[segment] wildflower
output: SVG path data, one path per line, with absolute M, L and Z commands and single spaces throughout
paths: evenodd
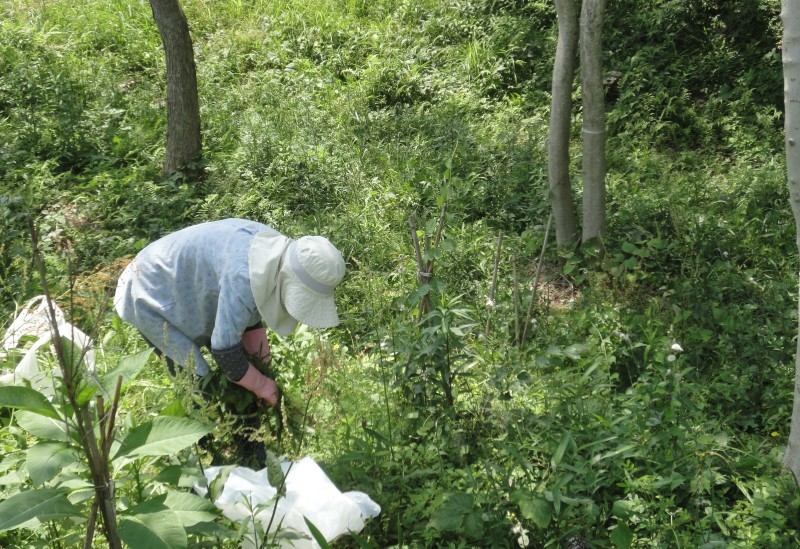
M 529 546 L 528 529 L 523 528 L 521 524 L 516 524 L 512 529 L 512 534 L 516 535 L 519 546 L 523 548 Z
M 681 352 L 684 350 L 683 349 L 680 344 L 676 342 L 677 343 L 673 343 L 670 348 L 673 351 L 677 352 Z
M 676 355 L 672 354 L 671 354 L 667 356 L 667 361 L 670 362 L 675 362 L 677 358 Z

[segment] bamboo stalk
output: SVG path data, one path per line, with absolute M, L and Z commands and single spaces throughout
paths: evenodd
M 514 339 L 519 345 L 520 341 L 519 321 L 520 307 L 519 282 L 516 257 L 512 263 L 513 291 L 514 321 Z
M 409 219 L 409 224 L 414 248 L 417 261 L 417 277 L 420 287 L 428 284 L 431 278 L 431 270 L 433 265 L 432 260 L 428 262 L 428 267 L 424 268 L 419 239 L 417 233 L 416 223 L 413 214 Z M 419 318 L 421 319 L 431 308 L 429 295 L 427 294 L 422 297 L 420 303 Z
M 546 227 L 541 252 L 539 258 L 531 297 L 523 329 L 522 339 L 520 340 L 520 344 L 523 344 L 527 338 L 528 328 L 530 324 L 532 315 L 533 307 L 536 300 L 537 292 L 543 261 L 543 257 L 546 250 L 550 228 L 552 223 L 553 217 L 552 210 L 551 212 Z
M 496 297 L 497 282 L 500 258 L 500 254 L 503 240 L 502 230 L 499 234 L 495 254 L 493 272 L 491 285 L 487 303 L 487 317 L 485 329 L 485 336 L 488 337 L 490 332 L 491 316 Z

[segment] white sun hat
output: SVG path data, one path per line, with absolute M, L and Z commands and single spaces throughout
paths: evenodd
M 334 300 L 334 289 L 345 275 L 345 263 L 339 251 L 323 236 L 306 236 L 296 240 L 290 239 L 273 230 L 262 232 L 255 236 L 249 251 L 249 267 L 250 283 L 258 310 L 268 327 L 283 337 L 290 334 L 298 322 L 313 328 L 327 328 L 337 326 L 339 321 Z

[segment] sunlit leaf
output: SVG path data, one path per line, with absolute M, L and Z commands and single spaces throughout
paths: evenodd
M 52 479 L 62 470 L 68 466 L 77 462 L 79 458 L 75 450 L 60 442 L 39 442 L 27 450 L 26 468 L 33 483 L 38 486 L 42 485 Z
M 124 457 L 161 456 L 173 455 L 194 443 L 211 431 L 210 427 L 199 422 L 186 418 L 180 418 L 168 416 L 158 416 L 151 421 L 133 428 L 122 441 L 118 451 L 113 459 Z
M 122 358 L 119 364 L 116 368 L 102 376 L 101 383 L 107 393 L 112 394 L 115 389 L 118 377 L 122 376 L 123 379 L 122 384 L 123 387 L 135 379 L 146 364 L 153 352 L 153 348 L 148 348 L 147 350 L 128 356 Z
M 61 518 L 81 516 L 80 510 L 71 503 L 67 498 L 65 490 L 57 489 L 38 489 L 18 493 L 0 502 L 0 532 L 16 528 L 30 520 L 35 518 L 42 522 Z
M 528 520 L 532 520 L 539 528 L 547 528 L 552 518 L 553 505 L 544 498 L 523 490 L 519 490 L 513 493 L 512 498 L 519 506 L 521 515 Z
M 219 515 L 219 510 L 206 498 L 188 492 L 168 491 L 164 503 L 164 505 L 176 514 L 180 520 L 181 524 L 186 528 L 190 527 L 202 522 L 213 522 Z
M 190 467 L 174 464 L 166 467 L 155 477 L 155 481 L 167 484 L 172 486 L 184 488 L 193 488 L 196 482 L 204 486 L 206 481 L 201 471 L 195 467 Z
M 305 523 L 308 528 L 314 539 L 319 545 L 321 549 L 328 549 L 330 546 L 324 536 L 315 525 L 304 516 L 303 517 Z
M 39 439 L 66 442 L 70 441 L 70 437 L 67 432 L 65 423 L 60 418 L 56 419 L 24 410 L 20 410 L 15 413 L 15 419 L 18 426 Z
M 27 387 L 11 386 L 0 386 L 0 407 L 12 407 L 30 411 L 38 414 L 60 420 L 60 416 L 53 406 L 43 394 Z
M 154 512 L 136 512 L 132 509 L 131 512 L 120 517 L 118 531 L 120 539 L 131 549 L 182 549 L 188 546 L 187 534 L 176 513 L 169 510 L 165 510 Z

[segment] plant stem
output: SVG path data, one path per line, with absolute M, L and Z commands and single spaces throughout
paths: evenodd
M 527 338 L 528 328 L 530 324 L 533 310 L 536 299 L 538 287 L 543 261 L 544 254 L 546 250 L 549 233 L 553 218 L 552 211 L 549 216 L 545 231 L 542 247 L 538 262 L 534 283 L 532 290 L 532 294 L 524 324 L 522 337 L 520 341 L 520 345 L 524 344 Z
M 113 549 L 123 548 L 116 529 L 116 515 L 113 497 L 113 487 L 107 465 L 101 457 L 98 447 L 93 425 L 87 405 L 79 405 L 76 398 L 76 389 L 72 362 L 68 362 L 63 349 L 61 337 L 41 251 L 38 244 L 38 231 L 32 219 L 28 219 L 34 262 L 39 274 L 48 309 L 48 315 L 56 357 L 60 367 L 66 390 L 67 397 L 74 412 L 80 442 L 86 458 L 95 491 L 95 499 L 103 516 L 104 530 L 109 546 Z M 70 340 L 70 361 L 74 361 L 74 345 Z
M 492 281 L 488 298 L 487 307 L 487 317 L 485 329 L 485 336 L 489 337 L 491 318 L 491 313 L 496 296 L 496 292 L 499 266 L 501 248 L 503 240 L 503 234 L 501 230 L 498 237 L 494 262 Z

